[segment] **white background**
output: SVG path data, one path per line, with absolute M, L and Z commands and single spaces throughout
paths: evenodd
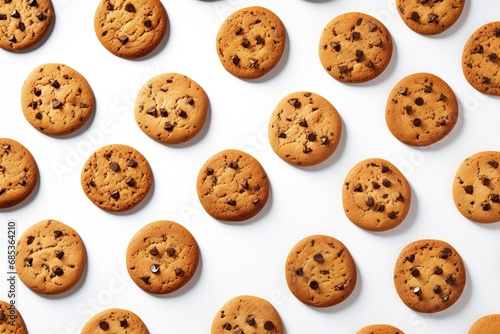
M 455 208 L 451 193 L 453 177 L 459 164 L 467 157 L 479 151 L 500 149 L 500 100 L 478 93 L 466 82 L 461 69 L 461 53 L 466 40 L 480 25 L 500 19 L 500 2 L 493 0 L 467 1 L 460 20 L 445 33 L 433 37 L 418 35 L 405 26 L 395 8 L 394 0 L 255 0 L 211 1 L 189 0 L 162 0 L 170 18 L 170 27 L 165 41 L 155 53 L 142 60 L 126 60 L 113 56 L 101 46 L 94 34 L 93 20 L 98 0 L 53 0 L 56 16 L 54 29 L 43 45 L 27 53 L 16 54 L 0 50 L 0 137 L 10 137 L 23 143 L 34 155 L 40 170 L 40 186 L 25 204 L 0 212 L 1 270 L 7 273 L 5 244 L 8 218 L 18 221 L 18 236 L 33 223 L 50 218 L 59 220 L 77 229 L 86 244 L 88 255 L 86 274 L 79 285 L 69 293 L 52 297 L 37 295 L 17 281 L 17 303 L 31 334 L 79 333 L 85 322 L 95 313 L 113 307 L 131 309 L 142 318 L 152 333 L 207 334 L 217 310 L 229 299 L 241 294 L 252 294 L 269 300 L 281 315 L 287 334 L 322 333 L 354 333 L 362 327 L 374 323 L 389 323 L 408 333 L 464 333 L 479 316 L 500 312 L 500 248 L 498 224 L 482 225 L 466 220 Z M 307 89 L 324 96 L 336 107 L 343 120 L 343 137 L 335 155 L 320 165 L 308 168 L 296 168 L 280 160 L 270 147 L 267 138 L 267 124 L 277 102 L 288 93 Z M 430 315 L 415 313 L 402 303 L 393 287 L 392 274 L 397 255 L 406 244 L 420 238 L 437 238 L 447 241 L 459 251 L 466 265 L 468 281 L 462 297 L 448 310 Z M 149 295 L 138 288 L 126 274 L 125 251 L 130 238 L 145 224 L 160 219 L 177 221 L 189 229 L 198 241 L 201 251 L 201 261 L 196 276 L 182 290 L 166 296 Z M 49 137 L 32 128 L 23 117 L 20 104 L 22 82 L 35 67 L 48 62 L 58 62 L 71 66 L 85 76 L 93 88 L 97 103 L 96 115 L 83 130 L 64 138 Z M 442 77 L 454 89 L 460 104 L 460 119 L 450 135 L 437 144 L 424 148 L 407 147 L 392 136 L 385 123 L 385 104 L 389 91 L 404 76 L 423 70 Z M 203 132 L 194 140 L 179 146 L 165 146 L 151 140 L 134 124 L 133 107 L 137 91 L 150 77 L 167 72 L 183 73 L 196 81 L 206 90 L 210 100 L 210 115 Z M 258 216 L 244 223 L 224 223 L 213 219 L 202 210 L 196 195 L 196 178 L 201 165 L 213 154 L 226 148 L 238 148 L 256 157 L 267 171 L 272 187 L 269 203 Z M 379 78 L 364 84 L 348 85 L 337 82 L 324 71 L 318 57 L 319 38 L 324 26 L 336 16 L 347 11 L 361 11 L 380 19 L 391 32 L 395 47 L 391 64 Z M 357 262 L 358 281 L 355 291 L 344 303 L 325 309 L 311 308 L 298 301 L 286 287 L 284 264 L 289 251 L 299 240 L 311 234 L 328 234 L 344 242 Z M 346 218 L 342 210 L 341 191 L 344 177 L 353 165 L 369 156 L 388 159 L 403 172 L 412 186 L 413 198 L 410 214 L 399 228 L 378 234 L 359 229 Z M 274 11 L 282 20 L 287 30 L 287 47 L 280 63 L 271 73 L 255 81 L 240 80 L 227 73 L 220 64 L 215 49 L 215 36 L 225 17 L 237 9 L 251 5 L 262 5 Z M 85 197 L 80 185 L 80 173 L 83 163 L 95 149 L 110 143 L 122 143 L 138 148 L 150 162 L 154 175 L 154 189 L 143 205 L 125 214 L 113 214 L 100 210 Z M 0 274 L 0 299 L 7 300 L 7 284 Z

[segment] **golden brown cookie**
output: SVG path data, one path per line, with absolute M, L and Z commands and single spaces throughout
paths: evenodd
M 130 146 L 119 144 L 111 144 L 103 147 L 94 152 L 87 160 L 82 170 L 81 177 L 81 183 L 83 190 L 88 198 L 97 206 L 104 210 L 118 212 L 128 211 L 144 200 L 151 188 L 153 181 L 153 175 L 149 164 L 145 157 L 138 151 Z
M 393 326 L 385 324 L 374 324 L 376 325 L 371 325 L 364 327 L 355 333 L 358 334 L 404 334 L 404 332 L 397 328 Z
M 459 19 L 465 4 L 465 0 L 396 0 L 396 5 L 399 14 L 403 21 L 411 30 L 424 35 L 434 35 L 439 34 L 445 31 L 453 25 Z
M 458 102 L 454 93 L 450 86 L 442 79 L 435 75 L 430 73 L 414 73 L 403 78 L 394 86 L 388 97 L 386 107 L 386 123 L 390 131 L 397 139 L 406 144 L 414 146 L 425 146 L 433 144 L 439 141 L 448 135 L 454 127 L 458 119 L 459 111 Z
M 272 70 L 279 62 L 282 57 L 284 51 L 286 40 L 286 33 L 284 25 L 278 16 L 267 8 L 256 6 L 252 6 L 237 10 L 227 17 L 219 29 L 216 40 L 217 53 L 220 61 L 224 68 L 230 73 L 238 78 L 247 79 L 255 79 L 263 76 Z
M 403 248 L 397 259 L 394 270 L 394 282 L 397 293 L 405 305 L 415 311 L 425 313 L 433 313 L 445 310 L 453 305 L 460 297 L 465 287 L 466 281 L 466 273 L 464 264 L 458 252 L 447 242 L 440 240 L 425 239 L 412 242 Z
M 96 314 L 87 321 L 82 329 L 81 334 L 150 334 L 145 324 L 139 316 L 133 312 L 125 309 L 114 308 L 110 308 Z
M 290 251 L 285 264 L 285 271 L 287 284 L 291 292 L 297 299 L 306 304 L 315 307 L 328 307 L 339 304 L 347 299 L 354 290 L 357 280 L 357 272 L 355 262 L 347 248 L 342 242 L 330 236 L 322 235 L 311 235 L 298 242 Z
M 27 328 L 21 315 L 14 305 L 0 300 L 0 333 L 13 334 L 28 334 Z
M 0 48 L 11 51 L 16 51 L 25 50 L 41 42 L 47 34 L 54 20 L 54 12 L 51 0 L 3 0 L 0 9 Z
M 342 199 L 344 211 L 349 220 L 358 226 L 369 231 L 379 232 L 393 229 L 402 223 L 406 217 L 410 209 L 411 203 L 411 189 L 409 183 L 401 172 L 392 164 L 384 159 L 376 158 L 369 158 L 358 163 L 350 170 L 345 179 L 342 191 Z
M 259 297 L 248 295 L 243 295 L 232 298 L 222 306 L 213 319 L 211 329 L 211 334 L 265 334 L 281 334 L 285 333 L 281 318 L 274 306 L 268 301 Z
M 275 108 L 268 125 L 268 135 L 271 146 L 277 155 L 285 161 L 293 165 L 306 166 L 316 165 L 324 161 L 333 154 L 339 144 L 342 132 L 342 122 L 340 116 L 334 106 L 322 96 L 309 92 L 294 92 L 284 97 Z
M 100 42 L 108 51 L 117 56 L 130 59 L 143 57 L 149 54 L 158 47 L 164 37 L 168 27 L 168 18 L 165 8 L 160 0 L 101 0 L 96 10 L 94 20 L 94 27 L 97 37 Z
M 349 83 L 356 83 L 365 82 L 373 79 L 380 75 L 388 66 L 392 57 L 393 47 L 392 37 L 386 27 L 377 19 L 367 14 L 356 12 L 349 12 L 337 16 L 328 23 L 322 32 L 319 45 L 319 57 L 323 67 L 332 77 L 342 82 Z
M 189 282 L 196 272 L 200 257 L 200 253 L 198 245 L 192 234 L 183 226 L 175 222 L 163 220 L 151 223 L 145 226 L 138 231 L 128 244 L 126 259 L 128 272 L 135 284 L 145 291 L 154 294 L 167 294 L 176 291 Z
M 80 129 L 91 117 L 95 108 L 95 98 L 92 90 L 86 79 L 78 72 L 67 65 L 51 63 L 41 65 L 34 69 L 23 83 L 21 95 L 22 110 L 26 119 L 33 127 L 42 132 L 49 135 L 58 136 L 66 135 Z
M 209 158 L 200 169 L 197 180 L 197 191 L 198 197 L 205 211 L 214 218 L 225 221 L 243 221 L 251 218 L 258 214 L 264 207 L 267 202 L 270 190 L 268 177 L 262 165 L 252 156 L 242 151 L 233 149 L 221 151 Z
M 86 251 L 84 243 L 78 233 L 71 227 L 57 220 L 44 220 L 29 227 L 18 240 L 16 251 L 16 269 L 19 279 L 30 289 L 35 292 L 40 294 L 53 295 L 62 293 L 67 291 L 74 287 L 81 279 L 86 265 Z
M 480 223 L 494 223 L 500 221 L 500 170 L 499 166 L 500 160 L 500 152 L 494 151 L 483 151 L 474 154 L 463 161 L 458 168 L 453 182 L 452 191 L 454 201 L 457 208 L 462 215 L 471 220 Z
M 9 138 L 0 138 L 0 209 L 12 207 L 24 201 L 34 190 L 38 182 L 39 176 L 37 163 L 28 149 L 18 142 Z
M 478 28 L 469 38 L 465 44 L 462 55 L 462 69 L 465 77 L 471 86 L 480 92 L 490 95 L 500 96 L 500 78 L 499 74 L 500 58 L 500 21 L 494 21 L 486 24 Z
M 496 334 L 500 333 L 500 314 L 490 314 L 480 318 L 476 320 L 470 328 L 467 334 Z
M 159 142 L 167 144 L 177 144 L 186 142 L 196 136 L 202 129 L 206 119 L 208 110 L 208 98 L 205 92 L 201 86 L 187 76 L 176 73 L 165 73 L 157 76 L 149 80 L 141 89 L 138 94 L 135 104 L 135 119 L 137 124 L 142 131 L 151 138 Z

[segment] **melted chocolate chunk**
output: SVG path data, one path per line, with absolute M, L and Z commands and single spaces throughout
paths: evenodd
M 111 162 L 110 164 L 110 168 L 111 170 L 116 172 L 117 171 L 119 170 L 119 167 L 118 163 L 115 162 Z
M 388 216 L 390 219 L 394 219 L 393 220 L 397 218 L 397 213 L 393 211 L 389 213 L 388 212 Z
M 121 319 L 120 321 L 120 325 L 122 328 L 126 328 L 130 326 L 129 325 L 126 319 Z
M 133 4 L 129 3 L 127 5 L 126 3 L 125 9 L 128 13 L 129 12 L 135 13 L 136 11 L 135 6 Z
M 474 54 L 482 54 L 484 51 L 484 49 L 482 45 L 477 45 L 473 51 L 471 52 Z
M 492 167 L 496 169 L 498 166 L 499 165 L 498 162 L 494 161 L 489 161 L 488 164 Z
M 473 194 L 473 187 L 472 185 L 468 185 L 464 187 L 465 192 L 470 195 Z
M 319 254 L 315 254 L 313 258 L 315 259 L 313 260 L 319 263 L 323 263 L 324 262 L 324 258 L 323 255 L 318 253 Z
M 63 270 L 59 267 L 54 267 L 56 268 L 52 268 L 54 269 L 52 270 L 55 275 L 58 276 L 62 276 L 64 274 Z
M 264 329 L 270 331 L 268 330 L 272 330 L 275 326 L 273 322 L 271 321 L 266 321 L 264 324 Z
M 250 43 L 248 39 L 247 38 L 243 38 L 241 45 L 242 47 L 247 48 L 250 46 Z
M 383 186 L 388 188 L 389 187 L 392 185 L 391 181 L 387 179 L 384 179 L 382 182 Z
M 127 166 L 133 168 L 137 166 L 139 164 L 134 160 L 132 159 L 127 162 Z
M 105 321 L 101 321 L 99 324 L 99 328 L 103 330 L 108 330 L 109 328 L 109 324 Z
M 229 165 L 229 167 L 233 169 L 237 169 L 239 167 L 237 162 L 235 161 L 231 161 Z
M 443 273 L 443 269 L 440 267 L 436 266 L 434 269 L 434 274 L 439 275 Z
M 420 17 L 418 13 L 416 12 L 412 12 L 410 16 L 411 20 L 418 22 L 420 19 Z
M 365 201 L 365 203 L 368 207 L 372 207 L 374 203 L 374 199 L 372 197 L 368 197 Z
M 414 277 L 416 277 L 420 276 L 420 271 L 418 269 L 414 269 L 411 271 L 411 275 Z
M 152 249 L 151 249 L 149 253 L 154 256 L 157 256 L 159 253 L 158 249 L 155 247 Z

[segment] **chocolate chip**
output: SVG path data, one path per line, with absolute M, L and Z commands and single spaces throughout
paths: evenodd
M 212 175 L 214 172 L 214 170 L 210 168 L 207 168 L 206 171 L 207 175 Z
M 25 260 L 25 264 L 29 267 L 31 267 L 33 263 L 33 258 L 28 258 Z
M 99 328 L 103 330 L 108 330 L 109 328 L 109 324 L 105 321 L 101 321 L 99 324 Z
M 245 189 L 249 189 L 249 187 L 248 180 L 244 180 L 241 184 L 241 186 Z
M 348 68 L 348 67 L 344 65 L 340 65 L 342 66 L 339 66 L 339 72 L 342 74 L 346 72 L 347 72 Z
M 420 18 L 419 14 L 416 12 L 412 12 L 410 16 L 411 20 L 418 22 Z
M 278 134 L 279 139 L 280 138 L 284 138 L 282 139 L 286 138 L 286 133 L 282 132 Z
M 498 162 L 494 161 L 488 161 L 488 164 L 492 167 L 496 169 L 498 166 L 499 165 Z
M 242 33 L 243 29 L 241 27 L 237 27 L 235 31 L 235 35 L 240 35 Z
M 250 63 L 249 67 L 252 68 L 258 68 L 259 64 L 258 65 L 258 60 L 256 59 L 249 59 Z
M 126 319 L 122 319 L 121 321 L 120 319 L 120 325 L 122 328 L 126 328 L 130 326 L 129 325 Z
M 407 255 L 406 260 L 407 260 L 412 263 L 414 261 L 415 257 L 415 256 L 416 255 L 412 254 L 408 256 Z
M 8 39 L 9 42 L 13 43 L 17 43 L 17 40 L 15 36 L 13 35 L 11 35 Z
M 373 67 L 373 64 L 371 60 L 370 60 L 366 62 L 365 65 L 366 67 L 371 68 Z
M 372 182 L 372 187 L 375 189 L 379 189 L 380 188 L 380 184 L 376 182 Z
M 447 99 L 447 95 L 446 97 L 445 95 L 441 93 L 439 99 L 438 97 L 438 101 L 445 101 Z
M 113 10 L 114 10 L 114 5 L 110 3 L 109 2 L 106 8 L 106 9 L 110 11 Z
M 361 192 L 362 190 L 362 186 L 359 184 L 357 184 L 353 189 L 354 192 Z
M 242 329 L 238 329 L 235 333 L 236 334 L 245 334 L 243 330 Z
M 436 21 L 438 21 L 437 18 L 438 20 L 438 15 L 434 14 L 435 13 L 430 13 L 429 15 L 429 19 L 428 23 L 438 22 Z
M 109 164 L 111 170 L 116 172 L 117 171 L 119 170 L 119 164 L 115 162 L 111 162 L 110 165 Z
M 264 324 L 264 329 L 270 331 L 268 330 L 272 330 L 275 326 L 273 322 L 271 321 L 266 321 Z
M 295 269 L 295 274 L 299 276 L 302 276 L 303 274 L 303 269 L 301 268 L 297 268 L 299 269 Z
M 455 279 L 451 276 L 453 275 L 449 275 L 445 280 L 446 283 L 450 285 L 455 285 L 456 283 Z
M 499 194 L 491 194 L 490 196 L 490 200 L 494 203 L 500 203 L 500 198 Z
M 422 296 L 421 295 L 422 292 L 420 287 L 417 287 L 413 289 L 413 293 L 418 296 Z
M 175 253 L 175 249 L 172 247 L 168 247 L 166 251 L 167 255 L 170 257 L 172 257 Z
M 363 19 L 362 18 L 358 18 L 357 21 L 357 26 L 360 26 L 362 23 Z
M 160 267 L 159 264 L 152 264 L 150 267 L 151 272 L 154 273 L 158 273 L 160 271 Z
M 339 284 L 334 288 L 337 290 L 343 290 L 344 288 L 344 284 L 342 283 L 340 284 Z
M 60 267 L 56 267 L 52 269 L 53 273 L 57 276 L 61 276 L 65 273 L 63 271 Z
M 148 110 L 146 113 L 151 116 L 156 117 L 157 117 L 157 109 L 155 108 L 151 108 L 153 109 Z
M 447 259 L 449 255 L 448 254 L 447 252 L 443 251 L 442 250 L 439 254 L 439 257 L 442 259 Z
M 441 287 L 438 285 L 437 285 L 433 288 L 433 292 L 436 294 L 440 294 L 442 291 Z
M 360 33 L 356 31 L 355 30 L 352 34 L 352 39 L 355 41 L 360 39 Z
M 27 239 L 27 245 L 29 245 L 34 241 L 35 237 L 33 236 L 28 236 Z
M 301 119 L 298 124 L 303 127 L 308 127 L 307 121 L 305 119 Z
M 420 127 L 421 125 L 421 120 L 419 118 L 415 118 L 413 121 L 413 125 L 416 127 Z
M 172 132 L 174 130 L 174 126 L 169 122 L 166 122 L 164 128 L 167 132 Z
M 494 36 L 496 37 L 500 37 L 500 29 L 495 29 L 494 32 Z
M 443 273 L 443 269 L 437 266 L 434 268 L 434 274 L 439 275 Z
M 482 45 L 477 45 L 473 51 L 471 52 L 474 54 L 481 54 L 485 51 L 484 50 Z
M 230 198 L 226 201 L 226 205 L 227 204 L 231 206 L 235 206 L 236 205 L 236 201 Z
M 339 52 L 341 47 L 342 46 L 338 43 L 332 42 L 331 45 L 334 51 Z
M 373 32 L 378 29 L 378 28 L 377 24 L 374 23 L 370 23 L 369 30 L 371 32 Z
M 490 61 L 495 62 L 498 58 L 497 54 L 493 53 L 489 55 L 489 57 Z
M 355 53 L 356 57 L 358 61 L 361 61 L 362 58 L 364 53 L 363 52 L 362 50 L 356 50 Z
M 252 200 L 252 204 L 255 205 L 260 201 L 258 198 L 256 198 Z
M 152 26 L 152 22 L 150 20 L 146 20 L 145 22 L 144 20 L 144 24 L 143 22 L 144 26 L 146 26 L 148 28 L 150 28 Z
M 256 185 L 255 187 L 254 185 L 254 191 L 259 191 L 261 189 L 260 185 Z
M 243 38 L 242 43 L 241 41 L 241 46 L 245 48 L 248 48 L 250 45 L 250 43 L 248 39 L 247 38 Z
M 231 61 L 234 65 L 238 65 L 240 61 L 240 58 L 236 55 L 232 55 L 230 59 Z
M 168 111 L 167 113 L 166 109 L 162 108 L 160 110 L 160 116 L 163 117 L 168 117 Z
M 20 180 L 19 180 L 18 184 L 22 186 L 25 186 L 27 182 L 28 181 L 24 178 Z
M 473 187 L 472 185 L 468 185 L 464 187 L 465 192 L 470 195 L 473 194 Z
M 62 236 L 63 234 L 61 231 L 57 230 L 55 230 L 54 233 L 55 238 L 58 238 Z
M 25 24 L 23 22 L 19 22 L 18 27 L 22 32 L 24 32 L 26 28 Z
M 118 39 L 122 45 L 126 45 L 124 44 L 128 43 L 129 39 L 128 37 L 119 37 Z
M 482 184 L 486 186 L 490 184 L 490 179 L 486 177 L 483 177 L 482 180 Z
M 7 15 L 3 14 L 0 14 L 0 20 L 7 20 Z
M 227 330 L 231 330 L 232 328 L 231 324 L 227 323 L 223 325 L 223 329 Z
M 38 97 L 41 96 L 42 91 L 36 88 L 34 88 L 34 92 L 33 90 L 34 95 Z
M 180 110 L 178 114 L 179 117 L 186 119 L 188 117 L 187 113 L 183 110 Z
M 150 277 L 149 276 L 145 276 L 140 278 L 145 284 L 150 285 L 151 283 L 149 281 Z
M 248 316 L 246 321 L 249 326 L 255 326 L 256 324 L 256 322 L 253 316 Z
M 56 256 L 59 260 L 60 259 L 64 256 L 64 252 L 60 251 L 56 251 Z
M 319 283 L 316 281 L 311 281 L 309 285 L 310 288 L 314 290 L 315 290 L 319 288 Z
M 390 180 L 386 179 L 385 178 L 382 182 L 383 186 L 388 188 L 389 187 L 390 187 L 392 183 L 391 182 Z
M 324 145 L 328 143 L 328 138 L 326 137 L 321 137 L 320 139 L 321 145 Z
M 133 4 L 129 3 L 127 5 L 126 3 L 125 10 L 128 12 L 136 12 L 136 10 Z
M 376 207 L 376 211 L 381 212 L 385 210 L 385 206 L 381 204 L 380 204 Z
M 432 91 L 432 87 L 428 85 L 425 85 L 424 88 L 424 92 L 427 93 L 431 93 Z
M 418 269 L 414 269 L 411 271 L 411 275 L 414 277 L 416 277 L 420 276 L 420 271 Z
M 137 166 L 139 164 L 134 160 L 132 159 L 127 162 L 127 166 L 133 168 Z
M 393 211 L 389 213 L 388 212 L 388 217 L 393 220 L 397 218 L 397 213 Z
M 154 248 L 150 250 L 150 254 L 154 256 L 157 256 L 159 253 L 158 249 L 155 247 Z
M 300 108 L 301 107 L 301 103 L 298 99 L 294 98 L 293 98 L 289 100 L 289 103 L 296 109 Z
M 318 253 L 319 254 L 315 254 L 313 258 L 314 258 L 315 261 L 319 263 L 323 263 L 324 262 L 324 258 L 322 254 Z
M 186 99 L 187 104 L 192 105 L 194 104 L 194 99 L 192 97 L 188 96 Z
M 435 124 L 438 126 L 445 126 L 446 124 L 446 120 L 443 119 L 439 121 Z
M 60 88 L 60 86 L 59 82 L 55 79 L 53 79 L 49 80 L 49 81 L 52 87 L 57 88 L 55 89 Z
M 374 203 L 374 201 L 372 197 L 368 197 L 365 201 L 365 203 L 368 207 L 372 207 Z
M 60 101 L 54 100 L 52 103 L 53 108 L 56 109 L 61 109 L 63 105 Z
M 126 184 L 131 187 L 135 185 L 136 184 L 134 178 L 130 178 L 126 180 Z
M 37 14 L 37 18 L 41 21 L 43 21 L 47 19 L 47 16 L 42 12 L 40 12 Z
M 11 13 L 11 17 L 14 18 L 19 18 L 21 17 L 19 12 L 16 10 L 15 10 Z
M 415 104 L 418 106 L 422 106 L 424 103 L 424 99 L 421 97 L 419 97 L 415 99 Z
M 303 149 L 303 153 L 307 153 L 305 154 L 312 152 L 313 150 L 312 149 L 308 147 L 304 147 Z
M 399 93 L 400 95 L 407 96 L 408 89 L 406 88 L 402 89 Z
M 36 0 L 28 0 L 28 4 L 31 8 L 32 7 L 38 6 L 38 4 Z
M 110 193 L 110 195 L 113 199 L 118 200 L 120 197 L 120 193 L 118 191 L 114 191 Z
M 264 44 L 264 42 L 263 38 L 259 35 L 258 35 L 254 38 L 256 39 L 256 43 L 257 45 L 262 44 Z
M 175 268 L 174 271 L 176 276 L 182 276 L 184 275 L 184 271 L 180 268 Z
M 482 209 L 483 211 L 487 211 L 491 209 L 491 205 L 488 203 L 483 203 L 482 205 Z
M 483 77 L 481 81 L 482 84 L 489 84 L 491 83 L 491 79 L 487 77 Z
M 237 169 L 239 166 L 237 162 L 235 161 L 231 161 L 229 165 L 229 167 L 233 169 Z

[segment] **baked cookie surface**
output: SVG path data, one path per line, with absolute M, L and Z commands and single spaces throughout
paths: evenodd
M 17 309 L 11 310 L 13 306 L 9 303 L 2 300 L 0 300 L 0 333 L 13 334 L 28 334 L 27 328 L 21 315 Z
M 399 296 L 405 305 L 415 311 L 423 313 L 434 313 L 442 311 L 450 307 L 459 299 L 465 287 L 466 281 L 466 273 L 464 264 L 459 254 L 450 244 L 441 240 L 424 239 L 412 242 L 403 248 L 397 259 L 394 270 L 394 285 Z
M 96 35 L 101 44 L 110 52 L 115 55 L 124 58 L 133 59 L 143 57 L 149 54 L 158 47 L 164 37 L 168 27 L 168 18 L 165 8 L 160 0 L 101 0 L 96 10 L 94 18 L 94 27 Z
M 207 160 L 200 169 L 197 180 L 197 191 L 198 197 L 205 211 L 214 218 L 225 221 L 243 221 L 251 218 L 258 214 L 266 205 L 269 195 L 270 190 L 268 177 L 262 165 L 253 157 L 247 153 L 234 149 L 229 149 L 218 152 Z
M 480 318 L 476 320 L 470 328 L 467 334 L 493 334 L 500 333 L 500 314 L 490 314 Z
M 271 116 L 268 127 L 268 135 L 271 146 L 279 157 L 290 164 L 301 166 L 309 166 L 316 165 L 324 161 L 332 155 L 339 144 L 342 133 L 342 121 L 336 109 L 330 102 L 320 95 L 309 92 L 294 92 L 284 97 L 276 106 Z
M 480 223 L 494 223 L 500 221 L 500 152 L 494 151 L 483 151 L 474 154 L 463 161 L 458 168 L 453 182 L 452 191 L 454 201 L 457 208 L 462 215 L 471 220 Z
M 35 128 L 45 134 L 55 136 L 60 136 L 69 134 L 81 128 L 91 117 L 95 109 L 95 99 L 94 94 L 87 80 L 78 72 L 72 68 L 63 64 L 50 63 L 41 65 L 34 69 L 29 75 L 23 84 L 21 95 L 22 110 L 27 121 Z
M 135 104 L 135 119 L 137 124 L 142 131 L 151 138 L 159 142 L 166 144 L 177 144 L 185 142 L 196 136 L 202 129 L 206 119 L 208 110 L 208 98 L 205 92 L 201 86 L 187 76 L 176 73 L 166 73 L 155 77 L 149 80 L 141 89 L 138 94 Z
M 474 31 L 465 44 L 462 55 L 462 68 L 465 78 L 471 86 L 480 92 L 489 95 L 500 96 L 500 39 L 500 21 L 486 23 L 475 31 Z
M 10 51 L 18 51 L 25 50 L 41 42 L 48 32 L 54 20 L 54 12 L 51 0 L 28 0 L 24 1 L 18 0 L 8 0 L 2 2 L 0 9 L 0 48 Z
M 139 316 L 133 312 L 125 309 L 114 308 L 110 308 L 96 314 L 87 321 L 81 331 L 81 334 L 103 334 L 107 333 L 126 334 L 150 334 L 145 324 Z
M 291 292 L 297 299 L 306 304 L 315 307 L 328 307 L 339 304 L 348 298 L 354 290 L 357 280 L 357 272 L 354 260 L 345 245 L 340 241 L 330 236 L 322 235 L 311 235 L 299 241 L 290 251 L 285 263 L 285 272 L 287 284 Z
M 374 324 L 376 325 L 371 325 L 364 327 L 355 333 L 358 334 L 404 334 L 404 332 L 397 328 L 393 326 L 385 324 Z
M 376 232 L 380 232 L 392 229 L 400 225 L 406 217 L 410 209 L 411 203 L 411 189 L 409 183 L 401 172 L 391 163 L 383 159 L 377 158 L 370 158 L 357 163 L 348 173 L 343 184 L 342 195 L 342 200 L 344 211 L 349 220 L 363 229 Z
M 446 82 L 436 75 L 428 73 L 414 73 L 403 78 L 394 86 L 388 97 L 386 108 L 386 123 L 390 131 L 397 139 L 406 144 L 414 146 L 425 146 L 433 144 L 439 141 L 448 135 L 452 130 L 456 124 L 459 114 L 459 108 L 457 99 L 452 89 Z
M 133 236 L 128 245 L 126 259 L 128 272 L 134 283 L 144 291 L 155 294 L 167 294 L 176 291 L 189 282 L 196 272 L 199 263 L 200 253 L 198 245 L 192 234 L 183 226 L 175 222 L 165 220 L 150 223 L 142 228 Z
M 9 208 L 22 202 L 35 190 L 39 177 L 38 167 L 36 162 L 29 150 L 20 143 L 10 138 L 0 138 L 0 209 Z
M 16 269 L 19 279 L 31 290 L 37 293 L 47 295 L 56 295 L 67 291 L 74 287 L 82 278 L 86 264 L 87 259 L 85 246 L 79 234 L 71 227 L 57 220 L 44 220 L 30 226 L 22 235 L 19 239 L 16 250 Z
M 256 6 L 243 8 L 238 10 L 229 15 L 219 28 L 216 39 L 217 54 L 222 65 L 230 74 L 242 79 L 255 79 L 263 76 L 272 70 L 279 62 L 284 52 L 286 40 L 286 33 L 284 25 L 278 16 L 267 8 Z
M 380 75 L 388 66 L 392 57 L 393 49 L 392 37 L 386 27 L 377 19 L 367 14 L 356 12 L 349 12 L 337 16 L 328 23 L 321 34 L 319 46 L 319 57 L 323 67 L 329 75 L 339 81 L 347 83 L 356 83 L 365 82 L 373 79 Z
M 89 199 L 97 206 L 106 211 L 121 212 L 130 210 L 144 200 L 151 188 L 153 181 L 153 176 L 151 168 L 145 157 L 136 149 L 126 145 L 118 144 L 111 144 L 100 148 L 91 155 L 85 163 L 81 173 L 81 185 L 84 192 Z
M 445 31 L 453 25 L 459 19 L 465 4 L 465 0 L 396 0 L 396 5 L 399 14 L 403 21 L 411 30 L 424 35 L 434 35 L 439 34 Z
M 211 329 L 211 334 L 225 334 L 229 333 L 242 334 L 284 334 L 284 328 L 279 314 L 272 304 L 268 301 L 259 297 L 247 295 L 243 295 L 232 298 L 222 306 L 213 319 Z

